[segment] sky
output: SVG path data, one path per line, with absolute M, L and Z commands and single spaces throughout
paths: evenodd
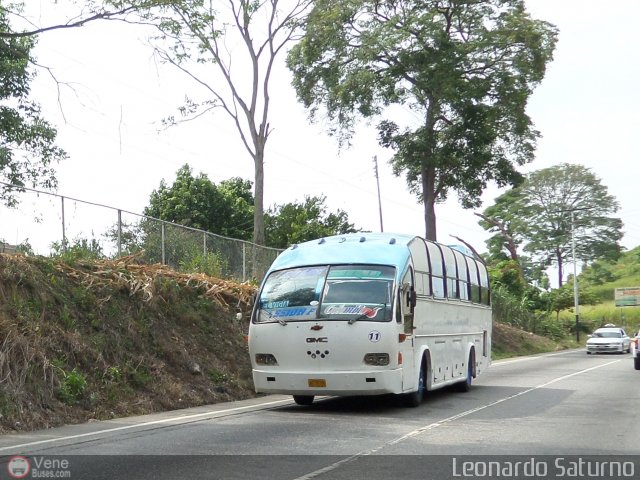
M 187 162 L 196 174 L 202 172 L 216 183 L 235 176 L 253 180 L 253 163 L 228 118 L 221 112 L 165 130 L 159 120 L 175 113 L 185 97 L 197 87 L 175 68 L 158 63 L 139 28 L 115 22 L 95 22 L 79 29 L 53 31 L 42 35 L 34 52 L 39 64 L 49 66 L 59 85 L 46 70 L 40 69 L 32 86 L 32 98 L 41 104 L 44 116 L 58 128 L 58 143 L 70 156 L 57 167 L 58 194 L 141 213 L 162 178 L 171 184 L 178 169 Z M 628 249 L 640 245 L 640 217 L 636 181 L 640 177 L 639 148 L 635 135 L 640 121 L 640 94 L 638 90 L 640 35 L 636 20 L 640 17 L 640 1 L 620 0 L 605 8 L 600 0 L 526 0 L 527 9 L 536 18 L 548 21 L 559 27 L 559 42 L 545 77 L 530 99 L 528 112 L 541 135 L 535 161 L 521 169 L 525 173 L 561 163 L 575 163 L 589 167 L 620 203 L 625 235 L 621 243 Z M 340 150 L 334 138 L 328 137 L 322 125 L 309 124 L 306 111 L 297 101 L 282 56 L 273 79 L 271 125 L 273 129 L 265 157 L 265 206 L 303 200 L 305 195 L 325 195 L 329 211 L 344 210 L 358 229 L 380 231 L 380 223 L 373 157 L 377 156 L 384 231 L 424 235 L 424 209 L 407 190 L 404 178 L 394 176 L 388 163 L 391 153 L 377 145 L 375 129 L 361 123 L 350 148 Z M 32 244 L 42 245 L 45 237 L 55 240 L 60 233 L 59 201 L 30 195 L 18 212 L 0 211 L 0 237 L 17 244 L 28 237 Z M 471 211 L 461 209 L 454 192 L 446 203 L 436 206 L 438 240 L 443 243 L 458 243 L 451 236 L 461 237 L 480 251 L 485 251 L 486 234 Z M 104 229 L 99 220 L 107 210 L 68 202 L 65 222 L 75 234 L 100 233 Z M 45 26 L 65 17 L 63 3 L 50 0 L 27 0 L 28 13 L 35 24 Z M 492 186 L 485 192 L 483 210 L 503 192 Z

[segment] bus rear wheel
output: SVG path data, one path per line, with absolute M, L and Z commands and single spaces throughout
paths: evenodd
M 468 392 L 471 387 L 473 375 L 473 366 L 475 359 L 474 352 L 472 351 L 469 356 L 467 367 L 467 376 L 465 380 L 455 384 L 455 387 L 458 392 Z
M 312 404 L 314 400 L 314 396 L 312 395 L 293 395 L 293 398 L 296 404 L 301 405 L 307 406 Z

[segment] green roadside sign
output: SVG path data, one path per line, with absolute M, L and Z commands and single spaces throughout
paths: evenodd
M 622 288 L 616 288 L 614 298 L 616 307 L 636 306 L 640 306 L 640 287 L 624 287 Z

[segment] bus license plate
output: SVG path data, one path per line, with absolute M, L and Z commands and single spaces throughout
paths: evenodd
M 324 379 L 308 379 L 308 386 L 311 387 L 322 388 L 326 387 L 326 380 Z

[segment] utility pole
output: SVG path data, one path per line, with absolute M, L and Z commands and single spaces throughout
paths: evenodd
M 577 265 L 575 249 L 575 223 L 574 212 L 576 211 L 589 210 L 592 209 L 589 207 L 585 208 L 574 208 L 555 211 L 558 213 L 571 212 L 571 246 L 573 266 L 573 275 L 574 297 L 575 324 L 576 334 L 576 341 L 580 342 L 580 335 L 579 328 L 580 324 L 579 319 L 579 291 L 577 271 Z
M 383 219 L 382 212 L 381 199 L 379 179 L 378 169 L 377 156 L 373 156 L 374 166 L 374 171 L 375 179 L 376 179 L 378 199 L 379 209 L 380 231 L 384 233 L 383 224 Z
M 574 210 L 571 210 L 571 228 L 572 248 L 573 270 L 574 301 L 575 320 L 576 336 L 576 341 L 579 342 L 580 340 L 579 325 L 579 293 L 577 271 L 577 264 L 575 254 L 575 237 L 574 214 Z

